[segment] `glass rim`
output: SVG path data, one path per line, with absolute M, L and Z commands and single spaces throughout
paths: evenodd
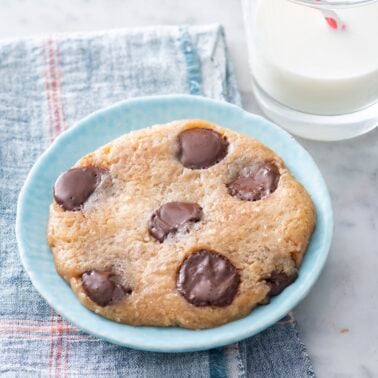
M 343 8 L 361 6 L 377 2 L 378 0 L 319 0 L 290 0 L 290 1 L 304 5 L 305 5 L 318 8 L 334 8 L 332 9 L 339 8 Z

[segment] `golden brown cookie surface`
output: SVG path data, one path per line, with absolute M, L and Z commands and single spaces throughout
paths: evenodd
M 55 186 L 55 199 L 50 208 L 48 239 L 53 252 L 57 270 L 70 285 L 83 304 L 101 315 L 117 321 L 135 325 L 181 326 L 191 328 L 208 328 L 245 316 L 257 305 L 278 294 L 294 280 L 315 224 L 315 212 L 310 197 L 301 185 L 293 178 L 281 159 L 272 151 L 254 139 L 200 120 L 187 120 L 136 131 L 123 136 L 82 158 L 75 167 L 60 176 Z

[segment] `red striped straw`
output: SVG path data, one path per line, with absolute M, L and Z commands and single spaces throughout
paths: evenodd
M 344 22 L 343 22 L 335 11 L 326 9 L 319 9 L 319 10 L 323 15 L 326 21 L 331 28 L 337 30 L 345 30 L 346 26 Z M 324 1 L 322 0 L 315 0 L 320 3 L 324 3 Z

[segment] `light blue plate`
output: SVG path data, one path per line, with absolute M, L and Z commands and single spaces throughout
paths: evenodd
M 315 282 L 326 260 L 331 241 L 333 228 L 333 217 L 329 194 L 325 183 L 317 167 L 307 152 L 287 133 L 261 117 L 250 114 L 235 106 L 199 97 L 179 95 L 140 98 L 122 102 L 93 114 L 83 120 L 60 136 L 38 160 L 29 174 L 19 197 L 16 227 L 17 239 L 22 262 L 35 287 L 53 308 L 64 317 L 86 332 L 116 344 L 147 351 L 178 352 L 204 350 L 229 344 L 259 333 L 282 318 L 305 297 Z M 271 300 L 270 304 L 258 307 L 247 317 L 213 329 L 196 331 L 177 328 L 135 327 L 119 324 L 105 319 L 91 312 L 81 305 L 65 281 L 56 273 L 52 256 L 46 238 L 49 205 L 52 200 L 52 187 L 59 174 L 72 166 L 79 158 L 117 137 L 132 130 L 184 118 L 201 118 L 254 137 L 270 147 L 282 157 L 293 174 L 306 188 L 311 195 L 317 210 L 317 226 L 300 270 L 299 278 L 280 295 Z

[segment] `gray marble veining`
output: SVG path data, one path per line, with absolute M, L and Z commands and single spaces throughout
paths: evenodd
M 378 377 L 378 328 L 376 324 L 378 307 L 378 128 L 367 135 L 349 141 L 326 143 L 299 140 L 312 155 L 322 171 L 330 189 L 335 213 L 335 235 L 329 259 L 319 280 L 311 292 L 295 311 L 302 337 L 308 348 L 318 377 Z M 225 26 L 229 47 L 235 66 L 245 108 L 252 112 L 259 112 L 254 102 L 251 90 L 240 4 L 238 0 L 192 0 L 188 2 L 173 0 L 127 0 L 67 0 L 63 1 L 39 0 L 2 0 L 0 4 L 0 39 L 54 32 L 94 30 L 159 24 L 204 23 L 220 22 Z

